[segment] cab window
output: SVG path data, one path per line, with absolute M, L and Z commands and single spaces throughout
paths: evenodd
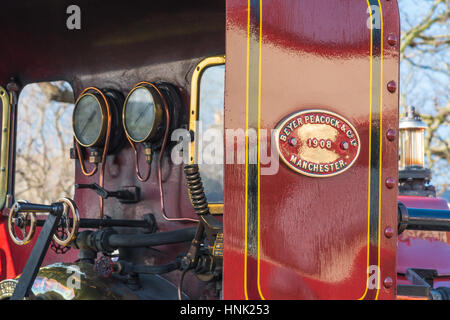
M 74 104 L 74 98 L 71 86 L 67 82 L 60 81 L 56 82 L 35 83 L 25 86 L 19 96 L 17 112 L 17 128 L 14 196 L 15 200 L 25 200 L 35 203 L 51 203 L 63 196 L 70 196 L 74 194 L 74 163 L 70 158 L 69 153 L 73 143 L 72 126 L 72 115 Z

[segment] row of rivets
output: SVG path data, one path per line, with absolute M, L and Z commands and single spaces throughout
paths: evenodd
M 396 46 L 398 42 L 397 34 L 390 33 L 387 38 L 387 43 L 391 46 Z M 387 226 L 384 231 L 384 234 L 386 238 L 390 239 L 394 236 L 395 232 L 394 228 L 390 226 Z M 396 82 L 392 80 L 387 83 L 387 90 L 391 93 L 395 93 L 397 89 L 397 85 Z M 392 177 L 388 177 L 385 182 L 386 188 L 390 189 L 394 188 L 396 184 L 396 180 Z M 387 140 L 393 142 L 396 138 L 396 131 L 390 128 L 386 133 Z M 394 282 L 392 278 L 388 276 L 384 279 L 383 284 L 386 289 L 390 289 L 392 287 Z

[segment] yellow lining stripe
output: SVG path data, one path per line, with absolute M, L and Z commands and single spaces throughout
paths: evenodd
M 381 274 L 380 266 L 381 262 L 381 205 L 382 167 L 382 155 L 383 151 L 382 146 L 383 137 L 382 114 L 383 104 L 382 100 L 383 96 L 383 40 L 384 42 L 383 33 L 383 14 L 381 5 L 380 0 L 378 2 L 380 9 L 380 44 L 380 57 L 381 61 L 380 72 L 380 138 L 379 171 L 379 212 L 378 219 L 379 217 L 378 230 L 378 272 L 379 270 L 377 288 L 380 288 Z M 380 289 L 377 289 L 375 300 L 377 301 Z
M 368 270 L 370 261 L 369 259 L 370 255 L 370 198 L 371 190 L 370 186 L 371 176 L 371 171 L 370 167 L 372 154 L 371 146 L 372 126 L 372 110 L 373 68 L 373 32 L 370 28 L 370 98 L 369 121 L 369 158 L 368 181 L 368 216 L 367 239 L 367 261 L 366 274 Z M 379 208 L 378 217 L 379 221 L 378 226 L 378 259 L 377 264 L 378 268 L 377 273 L 380 268 L 381 247 L 380 246 L 381 218 L 381 200 L 382 154 L 382 87 L 383 75 L 382 77 L 383 67 L 383 19 L 381 3 L 377 0 L 380 10 L 381 29 L 380 42 L 381 49 L 380 56 L 381 61 L 380 86 L 380 133 L 379 178 Z M 377 278 L 377 291 L 375 299 L 378 299 L 381 273 L 380 271 Z M 368 281 L 369 277 L 367 273 L 365 292 L 358 300 L 364 299 L 368 290 Z M 371 6 L 369 0 L 366 0 L 368 7 L 371 21 L 373 21 Z

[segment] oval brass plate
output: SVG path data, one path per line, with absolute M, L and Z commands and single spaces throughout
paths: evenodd
M 360 150 L 360 140 L 357 131 L 346 119 L 339 115 L 325 110 L 304 110 L 291 115 L 284 119 L 276 128 L 276 137 L 277 147 L 280 157 L 287 165 L 291 169 L 302 174 L 313 177 L 329 177 L 342 173 L 348 169 L 353 165 L 359 154 Z

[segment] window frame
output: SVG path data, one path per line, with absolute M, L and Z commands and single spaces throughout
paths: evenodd
M 9 206 L 13 199 L 11 193 L 12 185 L 10 177 L 11 159 L 10 160 L 11 146 L 11 130 L 13 118 L 13 94 L 4 88 L 0 86 L 0 96 L 2 112 L 2 128 L 0 150 L 0 210 L 2 210 Z
M 202 60 L 195 68 L 192 75 L 191 86 L 190 108 L 189 115 L 189 130 L 192 136 L 195 137 L 196 131 L 196 124 L 200 117 L 200 84 L 203 73 L 207 68 L 219 65 L 225 65 L 225 55 L 220 55 L 218 56 L 208 57 Z M 193 164 L 197 162 L 196 143 L 198 143 L 193 138 L 189 145 L 189 164 Z M 210 214 L 223 214 L 224 210 L 224 203 L 209 203 Z

